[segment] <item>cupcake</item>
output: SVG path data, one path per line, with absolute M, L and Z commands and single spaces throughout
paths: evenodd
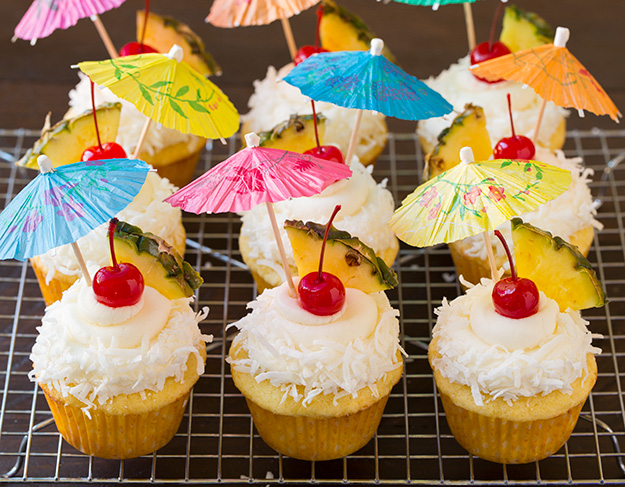
M 383 272 L 369 264 L 366 254 L 356 250 L 366 248 L 349 234 L 337 237 L 337 230 L 331 227 L 335 244 L 326 255 L 325 264 L 340 271 L 334 278 L 345 283 L 343 301 L 337 304 L 333 297 L 330 304 L 309 306 L 307 302 L 315 302 L 308 293 L 311 274 L 305 276 L 299 286 L 298 298 L 292 296 L 286 283 L 265 291 L 248 306 L 253 312 L 232 325 L 240 331 L 231 345 L 228 359 L 235 385 L 245 397 L 256 427 L 265 442 L 280 453 L 303 460 L 328 460 L 342 457 L 359 449 L 371 439 L 377 428 L 393 385 L 399 381 L 403 368 L 398 337 L 399 332 L 398 315 L 382 290 L 392 285 Z M 291 227 L 300 237 L 295 245 L 299 261 L 318 261 L 320 237 L 314 231 L 314 224 L 298 222 Z M 362 267 L 339 266 L 347 257 L 363 263 Z M 323 279 L 330 279 L 324 271 Z
M 183 186 L 191 180 L 198 161 L 206 142 L 204 138 L 179 132 L 154 123 L 147 134 L 138 158 L 152 165 L 161 177 L 166 178 L 176 186 Z M 95 89 L 95 97 L 96 107 L 108 103 L 121 102 L 122 106 L 116 141 L 122 146 L 128 155 L 133 154 L 145 122 L 147 118 L 130 103 L 117 97 L 109 90 L 105 88 Z M 88 77 L 79 72 L 80 82 L 69 92 L 70 102 L 70 108 L 64 117 L 71 117 L 91 109 L 91 85 Z
M 29 375 L 43 390 L 59 431 L 71 445 L 86 454 L 103 458 L 124 459 L 151 453 L 168 443 L 179 427 L 192 387 L 203 372 L 206 353 L 205 346 L 213 337 L 201 334 L 197 323 L 207 315 L 207 309 L 196 315 L 189 305 L 193 298 L 180 287 L 174 299 L 166 277 L 157 277 L 153 272 L 144 273 L 145 282 L 136 268 L 139 277 L 101 276 L 102 268 L 95 276 L 93 286 L 88 286 L 84 279 L 79 279 L 64 293 L 63 298 L 47 308 L 31 356 L 33 368 Z M 154 256 L 151 260 L 152 267 L 159 266 Z
M 552 152 L 538 146 L 534 159 L 555 166 L 570 170 L 572 178 L 571 185 L 568 190 L 555 199 L 541 206 L 537 210 L 521 215 L 525 221 L 544 229 L 578 247 L 581 253 L 587 256 L 593 241 L 595 229 L 600 230 L 603 226 L 595 219 L 597 207 L 593 200 L 588 184 L 593 173 L 592 169 L 583 167 L 582 158 L 566 158 L 561 151 Z M 463 276 L 464 280 L 474 284 L 478 283 L 482 277 L 490 276 L 490 269 L 482 237 L 478 235 L 448 244 L 458 274 Z M 497 268 L 503 267 L 509 273 L 504 248 L 496 239 L 492 239 Z M 510 243 L 511 238 L 509 221 L 498 227 Z
M 281 228 L 286 220 L 311 220 L 328 219 L 337 203 L 342 205 L 342 210 L 338 213 L 335 223 L 338 228 L 356 235 L 389 265 L 393 263 L 398 252 L 399 244 L 388 224 L 395 208 L 391 193 L 387 190 L 385 182 L 377 185 L 368 169 L 354 159 L 350 167 L 354 173 L 349 179 L 336 182 L 324 190 L 321 194 L 308 198 L 298 198 L 273 204 L 277 222 L 284 240 L 286 236 L 285 230 Z M 273 236 L 270 222 L 266 209 L 261 205 L 241 215 L 242 223 L 239 240 L 239 247 L 244 261 L 248 265 L 260 292 L 266 288 L 278 286 L 285 278 L 276 242 Z M 285 249 L 292 271 L 296 273 L 295 263 L 292 251 L 287 245 Z
M 185 251 L 186 234 L 182 222 L 181 210 L 163 202 L 165 198 L 172 194 L 175 188 L 170 182 L 154 173 L 148 173 L 146 180 L 140 192 L 128 206 L 118 214 L 119 218 L 161 237 L 172 245 L 183 256 Z M 30 260 L 36 275 L 45 301 L 47 305 L 61 299 L 62 293 L 76 281 L 81 273 L 80 266 L 70 245 L 64 245 Z M 100 267 L 108 264 L 110 258 L 106 239 L 107 225 L 103 224 L 78 240 L 77 243 L 86 262 L 95 264 Z
M 593 337 L 577 310 L 589 306 L 601 306 L 605 301 L 605 296 L 584 257 L 572 247 L 547 233 L 514 219 L 514 237 L 519 275 L 535 278 L 534 291 L 529 291 L 528 279 L 508 279 L 496 283 L 484 278 L 478 285 L 469 288 L 466 294 L 442 305 L 436 312 L 438 316 L 428 354 L 449 426 L 457 441 L 471 453 L 484 459 L 505 464 L 526 463 L 542 459 L 554 453 L 566 442 L 574 428 L 581 409 L 596 380 L 597 370 L 594 355 L 601 351 L 590 343 Z M 515 292 L 522 294 L 524 302 L 519 306 L 510 296 Z
M 292 68 L 294 64 L 288 64 L 278 71 L 273 66 L 269 67 L 265 79 L 254 81 L 254 92 L 248 102 L 249 112 L 241 117 L 242 124 L 241 133 L 268 131 L 294 114 L 305 115 L 312 114 L 311 100 L 300 93 L 299 89 L 281 81 Z M 388 133 L 384 115 L 364 110 L 354 153 L 364 165 L 373 164 L 386 145 Z M 352 130 L 359 110 L 343 108 L 326 102 L 315 102 L 316 112 L 324 115 L 327 119 L 323 144 L 337 146 L 344 155 L 347 151 Z

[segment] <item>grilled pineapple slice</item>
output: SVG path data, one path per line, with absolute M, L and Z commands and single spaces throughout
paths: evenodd
M 320 26 L 320 38 L 322 46 L 330 51 L 342 51 L 369 50 L 371 41 L 373 38 L 377 37 L 360 18 L 337 4 L 332 0 L 323 0 L 321 8 L 323 13 Z M 385 44 L 383 54 L 389 61 L 396 63 L 396 59 Z
M 331 226 L 326 244 L 323 266 L 323 270 L 337 276 L 346 287 L 355 288 L 367 293 L 371 293 L 393 288 L 398 284 L 395 272 L 387 266 L 381 258 L 376 256 L 373 250 L 358 239 L 347 232 L 339 230 Z M 286 220 L 285 226 L 294 254 L 299 276 L 304 276 L 309 273 L 318 270 L 320 253 L 326 226 L 311 222 L 304 223 L 298 220 Z
M 486 119 L 482 108 L 468 103 L 463 112 L 454 119 L 450 127 L 443 130 L 438 137 L 438 142 L 432 151 L 425 156 L 426 164 L 423 179 L 428 180 L 453 167 L 460 162 L 459 154 L 461 147 L 471 146 L 476 161 L 486 160 L 492 155 L 493 151 L 486 125 Z
M 118 261 L 132 263 L 141 271 L 145 284 L 157 290 L 168 299 L 175 299 L 193 296 L 194 290 L 200 287 L 203 282 L 202 277 L 182 258 L 178 252 L 161 238 L 151 233 L 145 233 L 138 227 L 120 221 L 117 225 L 114 234 L 115 253 Z
M 603 306 L 606 302 L 606 295 L 590 263 L 579 251 L 576 247 L 568 243 L 559 237 L 553 237 L 551 233 L 540 229 L 524 222 L 519 218 L 513 218 L 511 222 L 517 272 L 519 276 L 531 279 L 543 293 L 557 302 L 561 311 L 568 309 L 578 310 Z
M 503 19 L 503 26 L 500 39 L 512 52 L 533 48 L 545 44 L 554 42 L 554 33 L 551 27 L 543 18 L 532 12 L 526 12 L 514 5 L 511 5 L 506 7 Z
M 204 76 L 217 75 L 223 74 L 221 68 L 215 61 L 212 55 L 206 51 L 203 40 L 185 24 L 169 16 L 162 16 L 149 11 L 145 33 L 144 43 L 162 53 L 167 53 L 175 43 L 183 49 L 183 59 Z M 136 19 L 137 31 L 137 41 L 141 42 L 145 13 L 144 11 L 138 11 Z
M 83 152 L 89 147 L 98 145 L 92 109 L 77 116 L 62 120 L 51 127 L 42 131 L 42 135 L 17 163 L 30 168 L 38 169 L 37 160 L 38 156 L 44 154 L 48 156 L 55 167 L 80 161 Z M 121 103 L 107 103 L 96 109 L 96 113 L 101 142 L 110 142 L 115 141 L 118 129 L 121 109 Z
M 314 130 L 313 115 L 293 115 L 286 121 L 279 123 L 272 129 L 258 134 L 260 138 L 259 146 L 262 147 L 278 149 L 301 153 L 316 146 Z M 326 119 L 322 114 L 317 114 L 317 122 L 319 138 L 322 143 L 325 132 L 325 123 Z

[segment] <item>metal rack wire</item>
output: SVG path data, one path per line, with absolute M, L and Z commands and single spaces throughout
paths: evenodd
M 602 202 L 599 218 L 606 228 L 596 235 L 590 255 L 611 300 L 607 307 L 585 313 L 594 331 L 605 336 L 596 342 L 604 351 L 598 358 L 599 378 L 569 442 L 551 458 L 533 464 L 507 467 L 472 457 L 456 443 L 448 428 L 427 361 L 427 347 L 434 319 L 433 310 L 444 296 L 454 298 L 460 291 L 449 254 L 445 247 L 420 250 L 402 246 L 396 268 L 401 285 L 389 294 L 392 304 L 400 310 L 404 347 L 408 355 L 404 376 L 391 395 L 375 439 L 358 452 L 338 461 L 311 463 L 283 457 L 264 444 L 255 431 L 244 400 L 233 386 L 225 360 L 231 335 L 224 335 L 225 326 L 246 314 L 245 304 L 255 297 L 256 290 L 248 271 L 241 265 L 237 242 L 239 224 L 236 215 L 184 217 L 190 243 L 186 257 L 205 277 L 196 306 L 210 306 L 210 315 L 201 325 L 203 332 L 216 335 L 208 353 L 206 371 L 194 389 L 182 426 L 173 440 L 155 454 L 127 461 L 102 460 L 83 455 L 64 442 L 57 431 L 42 393 L 28 379 L 29 355 L 44 308 L 36 278 L 28 263 L 0 262 L 0 481 L 12 482 L 187 483 L 219 483 L 416 484 L 518 484 L 623 483 L 625 468 L 620 448 L 625 446 L 625 407 L 622 393 L 625 364 L 625 220 L 625 167 L 617 165 L 625 158 L 625 131 L 597 131 L 569 132 L 565 149 L 567 156 L 580 155 L 597 173 L 590 189 Z M 415 134 L 394 134 L 375 168 L 375 178 L 386 179 L 398 202 L 419 183 L 423 160 Z M 25 130 L 0 130 L 0 172 L 0 195 L 2 207 L 33 177 L 31 173 L 8 162 L 31 146 L 38 133 Z M 199 173 L 234 151 L 238 142 L 232 139 L 226 147 L 215 145 L 206 152 Z

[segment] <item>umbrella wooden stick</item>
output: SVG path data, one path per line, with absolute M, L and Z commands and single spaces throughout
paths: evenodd
M 297 53 L 297 48 L 292 31 L 289 20 L 285 18 L 282 18 L 281 21 L 284 33 L 289 50 L 291 59 L 294 59 Z
M 359 110 L 355 121 L 348 148 L 347 153 L 345 159 L 345 163 L 349 165 L 355 150 L 356 143 L 358 139 L 359 126 L 361 122 L 363 111 Z
M 532 136 L 532 141 L 536 144 L 537 142 L 539 131 L 547 101 L 543 99 L 540 106 L 539 111 L 534 129 L 533 138 Z
M 133 159 L 138 159 L 143 145 L 148 132 L 150 128 L 152 123 L 152 119 L 148 117 L 143 127 L 141 132 L 134 152 L 132 156 Z
M 269 216 L 272 228 L 276 241 L 285 273 L 287 283 L 288 283 L 290 294 L 297 298 L 297 291 L 294 285 L 293 280 L 280 234 L 272 204 L 271 202 L 266 202 L 266 206 Z
M 492 244 L 489 234 L 487 231 L 482 232 L 482 233 L 487 253 L 489 265 L 490 266 L 491 276 L 492 280 L 496 280 L 498 277 L 498 271 L 493 251 Z
M 107 31 L 100 19 L 98 14 L 91 16 L 90 18 L 94 24 L 106 48 L 110 58 L 114 59 L 119 57 L 119 55 L 113 44 Z
M 72 242 L 71 245 L 79 264 L 85 280 L 88 286 L 91 287 L 92 285 L 92 281 L 89 274 L 87 267 L 81 252 L 76 242 Z
M 465 16 L 465 21 L 467 32 L 468 42 L 470 51 L 473 50 L 476 44 L 476 39 L 475 30 L 472 12 L 471 4 L 468 2 L 463 3 L 464 12 Z

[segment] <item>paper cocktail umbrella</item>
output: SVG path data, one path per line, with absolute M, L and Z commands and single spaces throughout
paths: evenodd
M 291 57 L 295 57 L 297 49 L 288 19 L 293 16 L 317 4 L 321 0 L 246 0 L 242 1 L 234 0 L 215 0 L 205 21 L 217 27 L 226 28 L 231 28 L 244 26 L 267 25 L 280 18 Z
M 260 139 L 255 133 L 245 135 L 247 147 L 214 167 L 201 176 L 166 199 L 172 205 L 193 213 L 215 213 L 247 211 L 259 204 L 266 203 L 270 219 L 289 285 L 295 295 L 295 291 L 274 214 L 272 203 L 288 199 L 318 194 L 331 184 L 352 175 L 351 169 L 347 165 L 321 159 L 308 155 L 277 149 L 258 147 Z
M 80 162 L 54 168 L 47 156 L 43 155 L 38 158 L 41 172 L 9 203 L 0 215 L 0 259 L 11 259 L 24 260 L 65 244 L 72 244 L 86 279 L 91 285 L 88 273 L 75 241 L 108 220 L 128 205 L 140 191 L 150 167 L 143 161 L 124 159 L 116 159 Z
M 317 101 L 326 101 L 343 107 L 377 111 L 385 115 L 407 120 L 420 120 L 445 115 L 454 109 L 442 96 L 415 77 L 408 74 L 381 55 L 384 44 L 381 39 L 372 39 L 370 51 L 346 51 L 321 53 L 310 57 L 294 67 L 284 79 L 288 83 L 299 88 L 303 94 Z M 345 161 L 349 163 L 353 154 L 362 112 L 359 112 L 354 126 L 347 155 Z
M 539 206 L 555 198 L 567 190 L 571 182 L 570 171 L 536 161 L 498 159 L 475 163 L 471 148 L 466 147 L 460 150 L 461 163 L 421 185 L 403 200 L 401 207 L 396 210 L 390 224 L 398 238 L 412 246 L 423 247 L 452 242 L 484 232 L 485 237 L 500 224 L 514 217 L 535 209 Z M 490 253 L 491 271 L 495 272 L 490 243 L 486 246 Z
M 66 29 L 73 26 L 82 18 L 89 17 L 93 22 L 111 58 L 119 57 L 113 45 L 107 32 L 99 18 L 99 14 L 119 6 L 126 0 L 34 0 L 29 8 L 16 27 L 14 33 L 13 42 L 18 38 L 30 41 L 34 45 L 37 40 L 48 36 L 56 29 Z
M 235 107 L 218 87 L 182 60 L 182 49 L 175 44 L 168 54 L 153 53 L 128 56 L 116 59 L 90 62 L 81 62 L 77 66 L 97 84 L 110 89 L 115 95 L 134 104 L 136 108 L 149 118 L 145 125 L 133 157 L 140 153 L 142 143 L 152 120 L 165 126 L 185 133 L 213 139 L 223 139 L 232 135 L 239 129 L 239 115 Z
M 547 101 L 552 101 L 559 106 L 576 108 L 583 117 L 583 109 L 599 115 L 609 115 L 616 123 L 622 115 L 607 94 L 595 79 L 565 46 L 569 36 L 569 30 L 558 26 L 553 44 L 547 44 L 534 48 L 516 52 L 475 65 L 470 68 L 476 75 L 490 80 L 502 78 L 523 83 L 533 88 L 537 94 L 543 98 L 533 136 L 533 141 L 537 139 L 543 112 Z

